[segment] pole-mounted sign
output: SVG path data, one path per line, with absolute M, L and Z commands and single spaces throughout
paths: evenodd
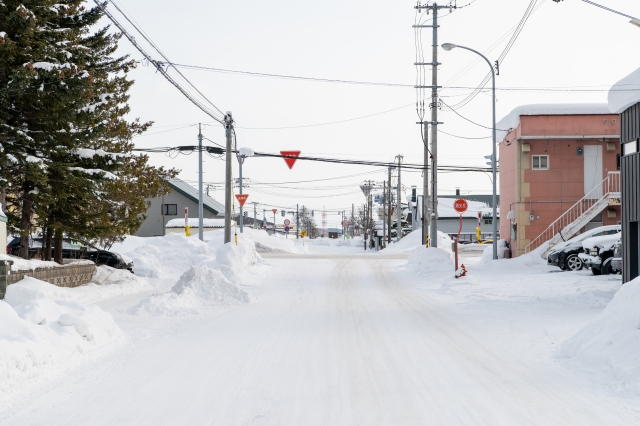
M 285 219 L 284 221 L 284 225 L 287 226 L 291 225 L 290 224 L 290 220 L 289 219 Z
M 280 152 L 283 157 L 285 162 L 289 168 L 291 170 L 295 163 L 301 152 L 302 151 L 280 151 Z
M 245 203 L 248 198 L 249 194 L 236 194 L 235 196 L 241 206 L 244 206 Z
M 463 264 L 459 270 L 458 265 L 458 243 L 463 224 L 462 220 L 462 216 L 464 212 L 468 209 L 468 204 L 466 200 L 462 199 L 455 199 L 453 206 L 454 210 L 459 213 L 460 217 L 460 226 L 458 234 L 457 234 L 455 250 L 455 277 L 458 278 L 466 275 L 466 270 Z

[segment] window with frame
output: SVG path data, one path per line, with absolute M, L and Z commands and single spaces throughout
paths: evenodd
M 488 225 L 491 224 L 492 224 L 492 219 L 484 219 L 484 224 Z
M 549 168 L 549 156 L 547 155 L 533 155 L 532 158 L 532 169 L 535 170 L 548 170 Z
M 177 215 L 177 204 L 165 204 L 163 205 L 164 211 L 164 215 L 169 216 Z

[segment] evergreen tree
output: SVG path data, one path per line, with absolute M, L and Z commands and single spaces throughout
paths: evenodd
M 0 42 L 0 84 L 6 80 L 6 90 L 0 94 L 0 119 L 3 150 L 0 154 L 5 165 L 0 172 L 5 186 L 12 185 L 7 200 L 11 227 L 25 237 L 29 235 L 35 220 L 43 228 L 46 241 L 44 255 L 50 258 L 52 238 L 55 242 L 54 259 L 62 262 L 62 241 L 64 235 L 87 242 L 112 243 L 135 231 L 144 218 L 144 213 L 148 207 L 144 199 L 168 192 L 167 180 L 178 172 L 149 166 L 147 157 L 132 155 L 132 137 L 145 131 L 152 123 L 129 122 L 123 117 L 129 113 L 128 91 L 133 83 L 126 75 L 136 65 L 128 56 L 114 57 L 120 35 L 109 34 L 108 27 L 90 32 L 102 15 L 100 8 L 86 9 L 80 0 L 62 0 L 53 5 L 47 1 L 35 0 L 23 6 L 8 0 L 1 0 L 7 3 L 0 6 L 0 26 L 4 42 Z M 21 238 L 21 256 L 28 256 L 27 238 Z

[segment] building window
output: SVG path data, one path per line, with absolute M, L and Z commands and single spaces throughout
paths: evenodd
M 484 224 L 487 225 L 492 224 L 492 219 L 484 219 Z
M 535 170 L 548 170 L 549 168 L 549 160 L 548 155 L 533 155 L 532 158 L 532 169 Z
M 164 215 L 169 216 L 173 216 L 177 215 L 177 204 L 164 204 Z

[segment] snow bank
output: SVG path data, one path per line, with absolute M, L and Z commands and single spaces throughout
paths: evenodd
M 39 280 L 40 293 L 34 293 L 34 298 L 27 298 L 23 291 L 19 297 L 12 293 L 20 292 L 20 283 L 7 287 L 7 299 L 0 302 L 0 395 L 7 396 L 25 388 L 35 381 L 60 374 L 69 365 L 80 360 L 89 352 L 118 341 L 124 336 L 113 320 L 112 316 L 94 305 L 84 305 L 66 300 L 56 300 L 42 295 L 55 295 L 56 289 L 53 285 Z M 38 281 L 31 277 L 29 281 Z
M 29 277 L 7 287 L 6 301 L 14 306 L 24 303 L 29 300 L 41 298 L 47 298 L 53 300 L 66 300 L 84 304 L 96 302 L 117 296 L 138 293 L 152 289 L 150 283 L 145 279 L 132 274 L 128 271 L 116 269 L 106 266 L 98 266 L 91 283 L 74 288 L 60 287 Z
M 488 244 L 486 248 L 483 252 L 481 258 L 474 268 L 488 270 L 499 270 L 504 269 L 511 270 L 526 269 L 537 266 L 547 266 L 547 261 L 542 256 L 547 247 L 548 243 L 545 243 L 533 251 L 515 258 L 493 260 L 493 249 L 491 244 Z
M 204 243 L 200 242 L 210 256 L 206 262 L 193 263 L 179 278 L 170 291 L 143 299 L 139 304 L 129 312 L 135 315 L 166 316 L 178 316 L 188 314 L 197 313 L 202 306 L 236 305 L 249 303 L 250 298 L 247 292 L 240 288 L 243 273 L 250 266 L 260 261 L 255 244 L 250 238 L 244 235 L 238 235 L 238 246 L 232 243 L 221 245 L 214 251 L 215 242 Z
M 440 273 L 448 273 L 453 275 L 454 271 L 454 261 L 451 253 L 439 248 L 427 247 L 429 248 L 419 247 L 413 250 L 409 256 L 407 265 L 409 269 L 421 274 L 431 274 L 435 272 Z
M 599 315 L 586 325 L 576 334 L 561 344 L 561 355 L 569 359 L 569 364 L 576 368 L 590 373 L 600 379 L 607 381 L 618 381 L 628 384 L 638 385 L 640 381 L 640 308 L 640 277 L 622 286 L 609 304 Z
M 623 112 L 628 108 L 636 103 L 640 102 L 640 94 L 637 90 L 640 86 L 640 68 L 639 68 L 613 85 L 608 94 L 608 105 L 610 112 L 618 114 Z
M 172 280 L 178 279 L 180 275 L 192 266 L 210 263 L 215 257 L 215 251 L 222 243 L 222 236 L 205 243 L 196 238 L 188 238 L 181 234 L 168 234 L 161 237 L 144 238 L 129 236 L 121 243 L 113 245 L 112 251 L 125 254 L 133 260 L 135 267 L 136 275 L 151 278 L 164 278 Z
M 417 247 L 422 247 L 422 232 L 419 228 L 404 237 L 398 242 L 389 243 L 386 249 L 381 251 L 380 253 L 394 253 L 411 252 Z M 438 248 L 450 253 L 452 252 L 451 247 L 452 239 L 446 234 L 438 231 Z

